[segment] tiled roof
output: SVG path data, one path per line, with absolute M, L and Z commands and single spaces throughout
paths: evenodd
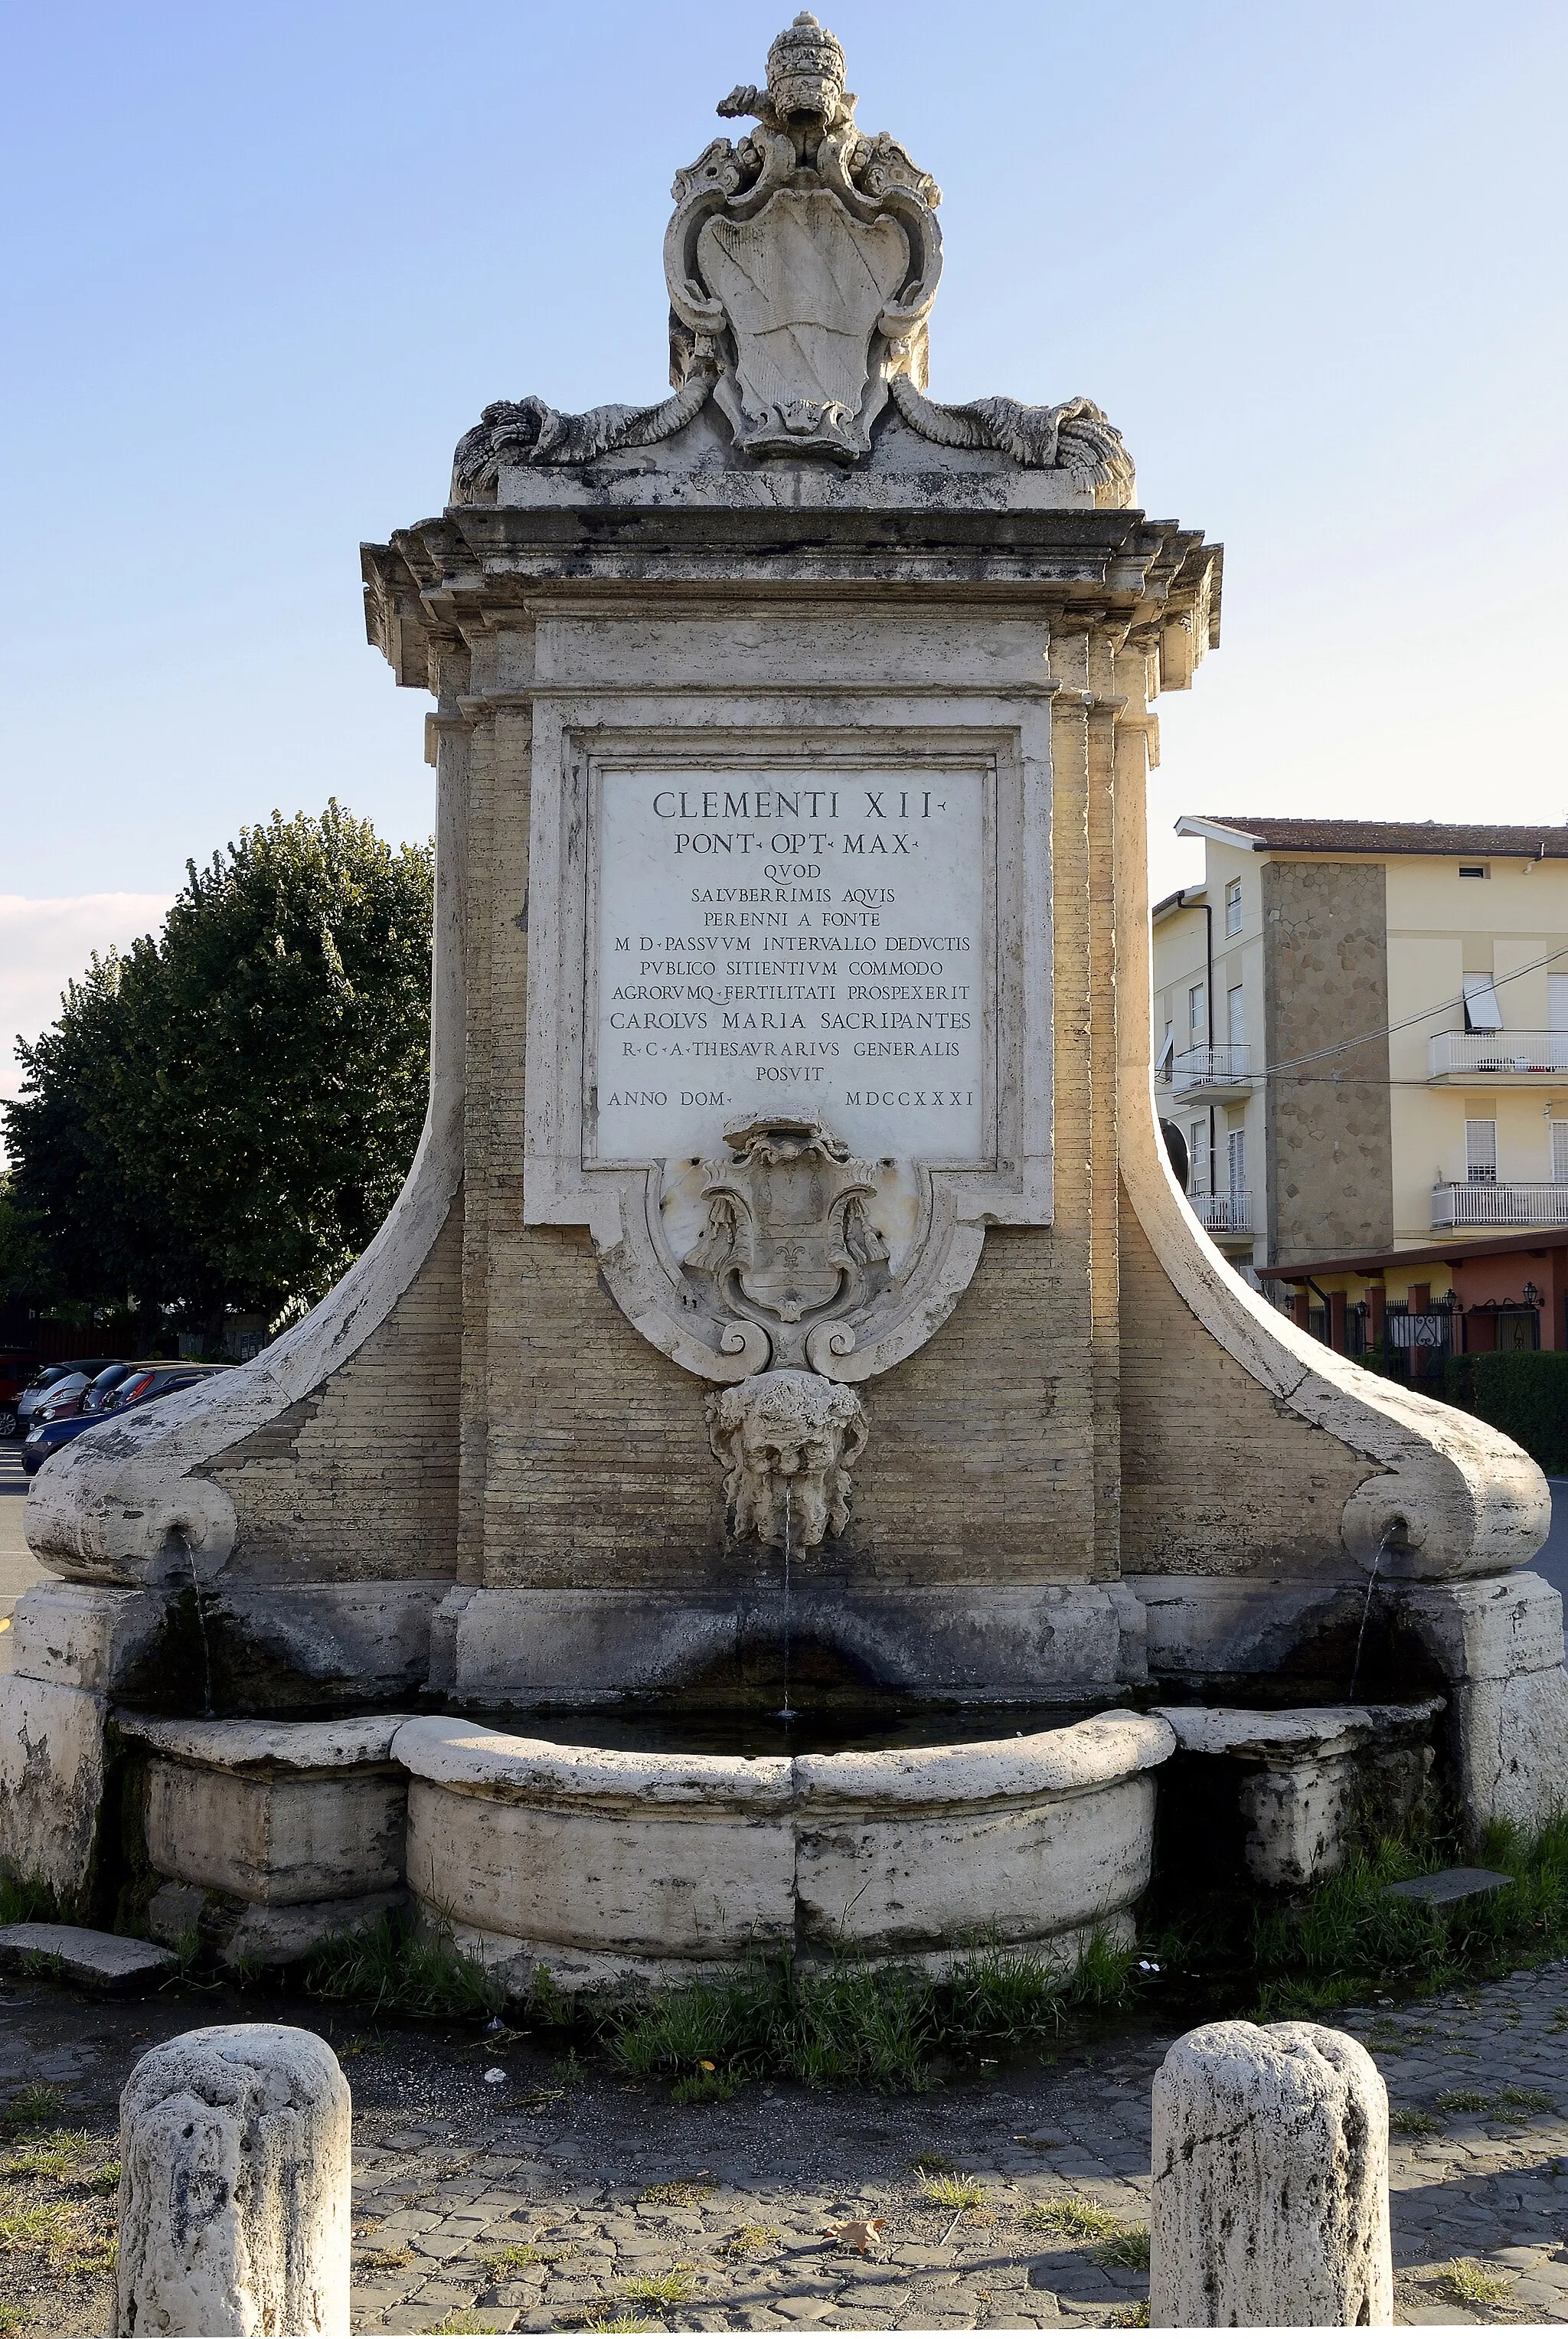
M 1425 854 L 1446 857 L 1474 855 L 1526 858 L 1568 858 L 1568 826 L 1460 824 L 1434 822 L 1410 823 L 1218 814 L 1187 815 L 1189 820 L 1250 837 L 1255 850 L 1379 854 Z

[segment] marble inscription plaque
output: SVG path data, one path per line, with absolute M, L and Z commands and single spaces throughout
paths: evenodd
M 601 773 L 593 822 L 596 894 L 585 1147 L 591 1166 L 717 1154 L 725 1123 L 759 1112 L 818 1113 L 863 1156 L 942 1166 L 981 1166 L 989 1157 L 984 1071 L 992 993 L 987 925 L 985 776 L 980 770 L 784 773 L 632 771 Z

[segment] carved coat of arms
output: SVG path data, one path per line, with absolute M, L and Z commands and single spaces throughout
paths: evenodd
M 559 412 L 538 397 L 494 402 L 456 449 L 453 500 L 486 500 L 505 465 L 586 465 L 624 449 L 656 445 L 684 430 L 712 400 L 726 417 L 739 458 L 860 463 L 872 453 L 872 428 L 891 400 L 904 425 L 935 445 L 997 450 L 1020 466 L 1064 469 L 1109 502 L 1130 501 L 1134 474 L 1119 435 L 1087 398 L 1039 407 L 995 397 L 949 406 L 927 398 L 927 324 L 942 269 L 938 184 L 892 135 L 860 131 L 840 43 L 804 11 L 770 46 L 765 89 L 740 86 L 717 106 L 720 116 L 754 119 L 756 127 L 737 142 L 717 137 L 676 179 L 664 254 L 670 301 L 670 397 L 652 406 L 605 405 L 577 415 Z
M 705 1232 L 684 1261 L 685 1271 L 726 1318 L 760 1327 L 767 1336 L 773 1367 L 818 1367 L 818 1351 L 829 1356 L 833 1327 L 863 1310 L 886 1288 L 889 1248 L 868 1216 L 866 1203 L 877 1189 L 870 1166 L 849 1159 L 849 1148 L 817 1120 L 758 1118 L 725 1131 L 733 1159 L 709 1167 L 703 1192 L 709 1210 Z

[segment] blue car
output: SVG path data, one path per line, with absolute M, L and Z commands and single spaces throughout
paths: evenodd
M 133 1367 L 114 1385 L 104 1389 L 95 1408 L 40 1424 L 29 1433 L 23 1445 L 23 1467 L 28 1477 L 35 1475 L 51 1455 L 74 1438 L 117 1415 L 232 1367 L 173 1361 Z

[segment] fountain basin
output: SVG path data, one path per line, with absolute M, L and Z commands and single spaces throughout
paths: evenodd
M 688 1979 L 754 1950 L 788 1949 L 805 1961 L 827 1961 L 837 1950 L 941 1969 L 981 1939 L 1030 1949 L 1066 1969 L 1090 1931 L 1129 1940 L 1132 1906 L 1149 1880 L 1157 1768 L 1176 1750 L 1168 1722 L 1116 1709 L 1066 1727 L 973 1743 L 754 1759 L 555 1744 L 443 1716 L 404 1722 L 392 1751 L 409 1774 L 408 1882 L 422 1917 L 523 1989 L 539 1965 L 571 1994 Z

